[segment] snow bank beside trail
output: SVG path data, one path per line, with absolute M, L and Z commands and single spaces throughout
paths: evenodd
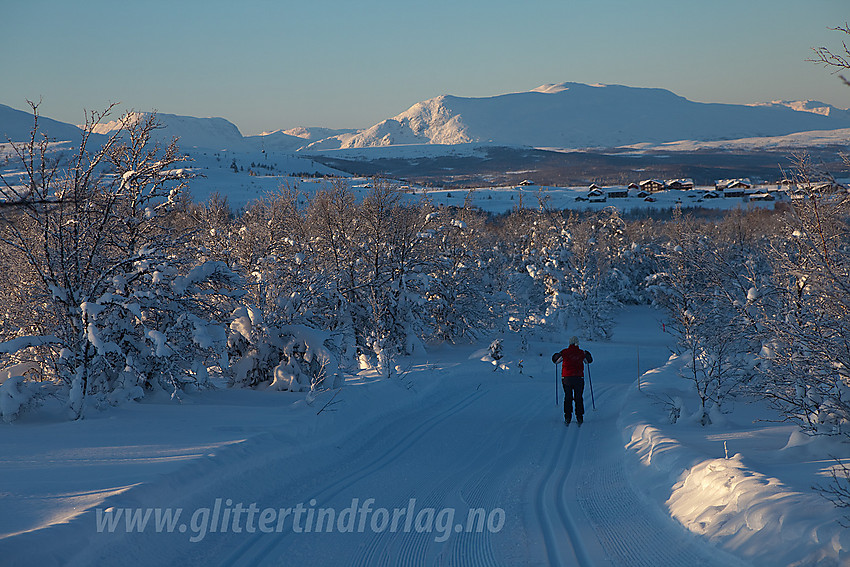
M 724 454 L 725 446 L 718 446 L 720 455 L 709 454 L 701 441 L 714 436 L 728 426 L 720 425 L 703 428 L 688 423 L 685 417 L 677 424 L 669 423 L 667 402 L 682 397 L 690 382 L 678 376 L 680 362 L 672 356 L 664 367 L 648 372 L 641 377 L 641 390 L 636 386 L 627 393 L 623 412 L 619 422 L 627 449 L 635 454 L 639 462 L 633 469 L 633 484 L 663 506 L 671 516 L 692 532 L 704 536 L 714 544 L 758 566 L 829 566 L 850 564 L 850 533 L 839 525 L 841 515 L 838 509 L 815 493 L 791 489 L 789 484 L 793 479 L 793 467 L 783 467 L 778 450 L 774 467 L 788 483 L 748 466 L 747 451 L 729 456 Z M 736 436 L 744 439 L 747 434 L 739 431 Z M 823 460 L 828 461 L 830 456 L 824 453 Z
M 667 504 L 673 516 L 690 530 L 720 542 L 727 549 L 745 557 L 757 559 L 765 558 L 765 564 L 774 565 L 788 564 L 817 565 L 847 564 L 850 547 L 850 534 L 836 522 L 833 505 L 821 499 L 790 490 L 778 480 L 748 469 L 743 463 L 743 455 L 738 454 L 727 459 L 712 459 L 703 461 L 686 471 L 675 486 Z

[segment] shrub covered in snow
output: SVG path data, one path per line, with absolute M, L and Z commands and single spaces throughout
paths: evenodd
M 286 325 L 278 327 L 266 325 L 261 312 L 253 306 L 243 306 L 234 311 L 227 343 L 230 362 L 227 372 L 231 384 L 252 387 L 264 386 L 273 390 L 302 391 L 324 388 L 338 387 L 337 378 L 339 374 L 337 359 L 325 344 L 331 341 L 328 333 L 315 330 L 302 325 Z
M 490 344 L 488 350 L 489 355 L 492 360 L 498 362 L 503 356 L 503 345 L 501 339 L 494 339 Z
M 6 286 L 7 302 L 24 299 L 27 307 L 2 329 L 9 339 L 1 345 L 4 366 L 30 361 L 40 380 L 61 385 L 71 417 L 82 417 L 87 398 L 100 405 L 138 398 L 146 390 L 165 388 L 174 391 L 190 386 L 204 385 L 206 377 L 205 361 L 223 351 L 225 336 L 216 319 L 217 302 L 230 295 L 239 277 L 223 263 L 198 261 L 185 251 L 184 233 L 173 229 L 170 216 L 188 174 L 171 166 L 183 159 L 174 143 L 163 149 L 149 140 L 157 125 L 154 117 L 139 121 L 129 114 L 121 119 L 122 127 L 96 148 L 88 139 L 104 114 L 91 114 L 78 150 L 65 156 L 68 164 L 48 157 L 48 144 L 35 137 L 28 143 L 13 146 L 20 162 L 40 164 L 28 170 L 27 193 L 6 182 L 3 198 L 22 202 L 22 206 L 11 210 L 0 229 L 3 254 L 13 267 L 14 278 Z M 7 388 L 20 390 L 6 401 L 24 396 L 25 383 L 16 379 Z
M 555 221 L 548 231 L 538 233 L 540 249 L 531 258 L 535 261 L 524 267 L 531 277 L 545 285 L 545 316 L 558 327 L 565 328 L 572 322 L 585 338 L 607 340 L 612 333 L 615 311 L 622 302 L 622 297 L 637 297 L 637 292 L 626 293 L 624 289 L 636 287 L 621 268 L 625 268 L 625 252 L 628 247 L 622 230 L 624 225 L 614 209 L 606 209 L 599 214 L 590 216 L 582 220 L 570 217 L 555 217 Z
M 15 367 L 0 372 L 0 417 L 6 422 L 10 422 L 16 419 L 21 412 L 37 404 L 39 399 L 40 389 L 38 384 L 28 381 L 24 376 L 15 374 Z

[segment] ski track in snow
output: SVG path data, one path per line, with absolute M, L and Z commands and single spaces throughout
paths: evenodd
M 566 484 L 574 458 L 579 434 L 577 425 L 575 431 L 568 431 L 567 427 L 557 435 L 552 436 L 547 452 L 552 454 L 544 476 L 537 488 L 536 512 L 545 543 L 545 549 L 549 565 L 577 565 L 581 567 L 589 567 L 591 563 L 585 551 L 570 513 L 567 508 L 565 492 Z
M 607 411 L 605 419 L 595 422 L 592 427 L 582 433 L 586 436 L 580 446 L 577 459 L 582 463 L 575 484 L 576 501 L 611 564 L 620 567 L 681 567 L 744 566 L 741 561 L 695 537 L 662 513 L 655 504 L 641 497 L 631 485 L 626 470 L 627 457 L 621 450 L 619 431 L 615 428 L 616 412 Z M 601 392 L 600 406 L 619 408 L 622 402 L 612 386 L 606 386 Z
M 398 457 L 407 450 L 419 439 L 441 422 L 471 403 L 481 396 L 481 391 L 470 394 L 457 403 L 416 427 L 387 451 L 381 453 L 361 468 L 330 484 L 320 492 L 303 500 L 308 501 L 312 498 L 319 502 L 328 502 L 334 497 L 360 480 L 376 472 Z M 262 565 L 266 560 L 277 548 L 290 532 L 285 531 L 272 538 L 264 538 L 260 536 L 252 538 L 241 547 L 231 556 L 221 563 L 221 567 L 228 567 L 246 565 Z
M 662 567 L 682 566 L 705 567 L 737 565 L 738 561 L 694 537 L 638 495 L 627 479 L 625 459 L 614 418 L 621 388 L 611 385 L 597 386 L 597 403 L 609 409 L 603 413 L 593 411 L 588 403 L 586 424 L 563 427 L 559 410 L 540 400 L 545 388 L 513 381 L 475 390 L 424 420 L 419 412 L 392 423 L 393 428 L 405 427 L 390 447 L 366 452 L 357 467 L 333 479 L 307 497 L 332 506 L 344 506 L 352 494 L 362 498 L 381 493 L 379 506 L 403 508 L 414 497 L 417 509 L 455 507 L 455 524 L 465 520 L 468 508 L 495 509 L 516 502 L 524 508 L 525 526 L 508 525 L 499 533 L 454 533 L 444 542 L 435 541 L 435 534 L 404 531 L 356 534 L 356 541 L 348 534 L 294 534 L 290 531 L 246 539 L 217 565 L 229 567 L 256 565 L 324 564 L 328 561 L 357 567 L 433 565 L 472 566 L 500 566 L 517 564 L 500 555 L 496 538 L 526 541 L 525 564 L 592 566 L 598 565 Z M 402 471 L 424 468 L 433 459 L 438 472 L 432 476 L 416 474 L 414 486 L 405 486 Z M 523 479 L 523 465 L 537 463 L 533 473 Z M 447 468 L 443 460 L 457 463 Z M 398 486 L 388 486 L 398 477 Z M 483 421 L 489 414 L 491 423 Z
M 452 472 L 431 490 L 423 502 L 424 506 L 438 508 L 451 505 L 459 510 L 474 508 L 492 509 L 498 506 L 497 495 L 490 487 L 497 485 L 497 479 L 504 477 L 505 472 L 500 465 L 504 455 L 510 454 L 518 448 L 526 431 L 527 427 L 522 429 L 511 429 L 497 432 L 476 448 L 466 464 Z M 496 558 L 492 548 L 491 535 L 486 529 L 481 533 L 458 532 L 446 542 L 448 548 L 429 554 L 428 545 L 434 541 L 430 534 L 405 533 L 381 534 L 371 540 L 367 553 L 362 554 L 351 564 L 364 567 L 372 565 L 418 565 L 425 564 L 471 566 L 484 566 L 503 565 Z M 527 403 L 516 408 L 504 421 L 508 423 L 516 423 L 529 413 L 537 401 L 532 399 Z M 486 403 L 486 398 L 480 403 Z
M 552 376 L 545 371 L 533 373 L 539 377 L 485 372 L 429 395 L 418 408 L 391 412 L 337 447 L 318 447 L 294 459 L 279 456 L 271 446 L 269 459 L 257 458 L 231 471 L 203 468 L 200 488 L 174 502 L 187 508 L 226 495 L 235 501 L 289 504 L 317 500 L 317 507 L 346 508 L 355 499 L 376 498 L 375 507 L 404 509 L 413 497 L 417 510 L 454 508 L 454 526 L 465 523 L 469 509 L 505 509 L 505 525 L 499 532 L 452 530 L 439 542 L 436 531 L 420 533 L 416 530 L 294 533 L 290 528 L 277 533 L 210 533 L 202 544 L 188 544 L 184 535 L 135 534 L 77 550 L 76 564 L 110 564 L 130 556 L 149 563 L 232 567 L 283 565 L 417 566 L 421 565 L 482 566 L 545 565 L 588 567 L 730 567 L 743 563 L 692 534 L 670 518 L 669 513 L 632 486 L 629 467 L 639 466 L 633 456 L 626 453 L 617 423 L 629 382 L 617 360 L 606 360 L 602 346 L 594 392 L 598 410 L 593 410 L 589 387 L 585 391 L 586 412 L 584 425 L 563 426 L 561 404 L 552 406 Z
M 346 564 L 356 566 L 388 565 L 501 565 L 494 556 L 489 539 L 490 535 L 485 529 L 482 533 L 455 533 L 446 543 L 447 549 L 439 542 L 434 542 L 434 533 L 398 532 L 365 533 L 369 541 L 357 550 Z M 493 492 L 489 490 L 495 477 L 505 475 L 500 464 L 505 455 L 516 449 L 521 441 L 521 431 L 517 430 L 504 436 L 488 434 L 483 443 L 472 448 L 467 460 L 452 470 L 444 469 L 445 476 L 437 480 L 424 497 L 417 497 L 417 509 L 452 506 L 461 511 L 471 508 L 492 509 L 498 505 Z M 394 448 L 392 459 L 404 458 L 409 451 L 415 459 L 417 455 L 415 442 L 439 426 L 443 431 L 435 432 L 435 439 L 446 439 L 456 427 L 450 420 L 474 403 L 486 403 L 487 396 L 482 392 L 476 392 L 471 398 L 438 415 L 406 435 Z M 266 557 L 287 557 L 287 544 L 296 538 L 281 538 L 261 556 L 255 558 L 248 549 L 245 562 L 241 560 L 233 565 L 261 564 Z M 518 421 L 539 402 L 533 398 L 524 405 L 514 409 L 507 422 Z M 414 493 L 406 491 L 391 504 L 402 509 Z M 372 473 L 382 470 L 381 466 L 346 483 L 346 488 L 352 487 Z M 370 490 L 362 489 L 357 494 L 368 494 Z

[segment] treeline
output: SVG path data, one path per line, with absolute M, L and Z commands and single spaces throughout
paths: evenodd
M 464 341 L 518 333 L 522 339 L 539 329 L 566 330 L 600 341 L 611 337 L 617 309 L 622 305 L 653 302 L 667 310 L 680 353 L 687 357 L 686 377 L 693 381 L 705 425 L 731 396 L 759 392 L 810 433 L 845 433 L 848 416 L 848 306 L 850 274 L 846 193 L 810 193 L 783 211 L 731 211 L 721 218 L 702 219 L 676 212 L 670 219 L 623 219 L 615 208 L 581 215 L 540 206 L 492 216 L 470 206 L 443 207 L 427 201 L 403 202 L 391 182 L 376 178 L 367 197 L 357 201 L 344 179 L 333 179 L 317 193 L 299 197 L 298 186 L 286 186 L 235 215 L 221 196 L 196 205 L 181 195 L 192 177 L 175 145 L 160 148 L 149 140 L 156 121 L 134 122 L 125 117 L 124 128 L 96 149 L 84 138 L 77 151 L 56 162 L 45 139 L 14 146 L 24 182 L 2 179 L 7 206 L 1 209 L 0 254 L 6 275 L 0 282 L 2 377 L 0 412 L 7 422 L 49 395 L 65 400 L 71 419 L 83 416 L 87 407 L 118 403 L 164 389 L 174 395 L 208 385 L 210 372 L 221 373 L 231 385 L 303 391 L 337 387 L 344 372 L 368 366 L 392 377 L 399 357 L 419 352 L 428 341 Z M 815 186 L 811 168 L 799 164 L 800 187 Z M 87 132 L 104 116 L 92 114 Z

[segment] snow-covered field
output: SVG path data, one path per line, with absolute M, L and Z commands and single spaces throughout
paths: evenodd
M 233 149 L 216 150 L 190 146 L 183 148 L 192 159 L 184 167 L 196 176 L 189 186 L 189 196 L 196 202 L 206 201 L 213 193 L 226 197 L 234 212 L 285 186 L 296 187 L 303 193 L 305 204 L 311 195 L 330 186 L 330 179 L 316 176 L 332 175 L 346 180 L 359 199 L 368 193 L 372 180 L 353 176 L 325 165 L 312 158 L 316 156 L 371 160 L 386 158 L 415 159 L 419 157 L 481 155 L 486 146 L 475 144 L 446 145 L 424 144 L 325 151 L 313 155 L 261 146 L 249 148 L 246 142 Z M 721 210 L 741 208 L 773 208 L 776 202 L 788 201 L 786 192 L 775 191 L 776 185 L 755 186 L 752 191 L 772 191 L 775 201 L 754 202 L 745 197 L 705 198 L 706 193 L 714 193 L 714 187 L 697 187 L 691 191 L 673 190 L 654 193 L 649 200 L 634 195 L 624 198 L 612 198 L 599 202 L 587 201 L 589 187 L 525 186 L 483 186 L 470 189 L 453 189 L 412 185 L 402 180 L 389 180 L 404 193 L 404 199 L 414 203 L 427 195 L 435 205 L 462 206 L 466 202 L 487 212 L 504 213 L 518 207 L 538 208 L 543 201 L 549 207 L 560 210 L 597 211 L 608 206 L 613 206 L 624 212 L 655 211 L 669 210 L 677 206 Z M 24 171 L 16 163 L 10 145 L 0 143 L 0 165 L 8 158 L 9 163 L 2 172 L 6 180 L 23 182 Z M 52 151 L 68 151 L 70 143 L 54 143 Z M 533 179 L 535 171 L 527 171 L 528 176 Z
M 842 129 L 794 133 L 783 136 L 763 137 L 755 137 L 732 140 L 701 141 L 693 140 L 683 140 L 658 144 L 644 143 L 629 145 L 622 147 L 643 151 L 651 151 L 688 152 L 706 150 L 758 151 L 771 150 L 786 150 L 791 154 L 798 148 L 810 148 L 834 146 L 838 148 L 845 148 L 850 138 L 850 129 Z
M 3 426 L 0 435 L 0 562 L 4 565 L 310 565 L 346 563 L 360 565 L 718 565 L 847 565 L 850 538 L 838 525 L 840 513 L 811 490 L 831 464 L 829 440 L 812 441 L 797 434 L 793 426 L 770 422 L 771 413 L 760 404 L 740 403 L 705 429 L 687 418 L 695 403 L 669 354 L 673 339 L 662 331 L 661 313 L 646 306 L 622 311 L 612 341 L 582 344 L 594 354 L 591 378 L 596 409 L 592 411 L 590 387 L 584 391 L 588 412 L 583 428 L 563 426 L 551 356 L 568 338 L 531 333 L 526 350 L 517 336 L 504 337 L 505 356 L 498 370 L 485 357 L 486 345 L 433 346 L 418 358 L 397 360 L 398 375 L 384 380 L 368 369 L 348 378 L 342 388 L 310 398 L 306 394 L 224 388 L 122 405 L 73 423 L 46 408 Z M 672 425 L 662 400 L 671 395 L 686 401 L 682 419 Z M 481 510 L 479 529 L 468 529 L 469 511 Z
M 608 198 L 603 201 L 591 201 L 587 199 L 588 187 L 512 186 L 506 187 L 483 187 L 470 190 L 428 190 L 427 193 L 435 204 L 463 206 L 468 196 L 470 204 L 487 212 L 498 213 L 508 212 L 519 206 L 535 209 L 543 204 L 555 210 L 598 211 L 606 207 L 615 207 L 624 213 L 643 211 L 659 211 L 670 210 L 676 207 L 721 210 L 757 208 L 772 208 L 776 203 L 790 200 L 785 192 L 775 194 L 775 201 L 751 201 L 743 197 L 721 197 L 706 199 L 702 196 L 708 191 L 715 192 L 713 187 L 698 187 L 692 190 L 670 190 L 660 191 L 651 195 L 651 201 L 640 197 Z M 416 194 L 423 195 L 421 190 Z
M 669 210 L 677 206 L 722 210 L 741 208 L 772 208 L 776 202 L 788 201 L 788 195 L 774 185 L 756 186 L 753 191 L 771 191 L 776 201 L 754 202 L 745 197 L 705 198 L 706 193 L 716 193 L 713 187 L 697 187 L 693 190 L 670 190 L 653 193 L 649 199 L 634 196 L 635 190 L 627 198 L 609 198 L 604 201 L 592 202 L 587 199 L 589 186 L 565 187 L 532 185 L 486 186 L 464 189 L 419 186 L 400 180 L 388 180 L 401 191 L 405 200 L 416 203 L 426 195 L 435 205 L 462 206 L 466 202 L 487 212 L 498 213 L 508 212 L 518 207 L 537 208 L 544 202 L 547 207 L 560 210 L 597 211 L 607 206 L 613 206 L 624 212 Z M 206 201 L 214 192 L 227 197 L 231 207 L 237 210 L 270 193 L 278 191 L 282 185 L 298 188 L 303 194 L 305 204 L 311 195 L 330 186 L 331 179 L 296 175 L 300 173 L 330 174 L 345 179 L 358 199 L 364 197 L 371 187 L 373 179 L 352 176 L 332 169 L 313 159 L 307 154 L 278 152 L 196 150 L 189 150 L 192 160 L 190 167 L 198 176 L 192 180 L 190 191 L 194 201 Z M 385 152 L 388 157 L 414 159 L 418 156 L 449 155 L 474 155 L 483 150 L 481 146 L 473 144 L 449 146 L 419 145 L 329 151 L 321 153 L 351 159 L 380 159 Z M 528 171 L 528 176 L 533 178 L 534 171 Z
M 669 210 L 677 206 L 720 210 L 756 208 L 772 208 L 776 203 L 790 200 L 786 192 L 775 191 L 776 185 L 765 186 L 762 190 L 771 190 L 775 200 L 755 202 L 743 197 L 729 197 L 705 198 L 706 191 L 714 193 L 714 187 L 698 187 L 693 190 L 670 190 L 653 193 L 650 200 L 639 197 L 612 198 L 599 202 L 587 201 L 588 187 L 526 186 L 485 186 L 468 189 L 452 189 L 417 186 L 402 181 L 390 180 L 400 191 L 407 202 L 417 202 L 426 196 L 436 205 L 463 207 L 466 202 L 484 211 L 495 213 L 508 212 L 518 207 L 537 208 L 543 203 L 548 207 L 559 210 L 597 211 L 608 206 L 613 206 L 624 212 Z M 230 152 L 218 154 L 213 153 L 196 155 L 193 169 L 199 176 L 191 181 L 191 196 L 196 201 L 204 201 L 214 193 L 226 196 L 230 205 L 236 210 L 279 189 L 283 185 L 297 188 L 304 196 L 303 203 L 307 202 L 310 195 L 330 186 L 331 180 L 323 178 L 313 178 L 274 173 L 259 167 L 251 167 L 251 163 L 261 163 L 255 154 Z M 297 161 L 293 163 L 272 155 L 266 161 L 285 171 L 303 171 L 329 173 L 333 171 L 319 163 L 297 156 L 290 158 Z M 362 199 L 372 186 L 372 179 L 347 176 L 346 180 L 356 197 Z M 234 174 L 230 166 L 235 158 L 238 167 L 244 166 L 244 170 Z M 257 175 L 248 175 L 249 170 L 255 171 Z
M 671 190 L 652 193 L 650 201 L 641 197 L 611 198 L 601 202 L 588 202 L 588 186 L 568 187 L 546 186 L 485 186 L 468 189 L 450 189 L 418 186 L 397 180 L 388 180 L 397 187 L 408 202 L 417 202 L 426 196 L 436 205 L 463 206 L 466 201 L 486 212 L 503 213 L 518 207 L 538 208 L 543 200 L 548 207 L 560 210 L 597 211 L 607 206 L 613 206 L 625 212 L 669 210 L 677 206 L 722 210 L 740 208 L 773 207 L 776 202 L 788 201 L 788 194 L 776 190 L 775 184 L 753 190 L 772 190 L 776 201 L 756 202 L 743 197 L 705 198 L 706 192 L 713 192 L 714 187 L 697 187 L 693 190 Z M 371 188 L 372 178 L 353 177 L 330 168 L 305 156 L 297 154 L 196 150 L 191 154 L 193 162 L 187 164 L 197 177 L 192 180 L 188 193 L 195 202 L 207 201 L 214 192 L 227 198 L 231 207 L 236 210 L 279 190 L 284 185 L 297 188 L 305 197 L 302 202 L 306 203 L 309 196 L 330 187 L 330 178 L 300 176 L 296 173 L 337 175 L 346 180 L 356 196 L 362 199 Z M 9 181 L 22 180 L 23 172 L 10 168 L 3 172 Z M 12 155 L 8 145 L 0 144 L 0 160 Z M 57 149 L 66 149 L 67 144 L 57 144 Z M 237 171 L 232 170 L 235 162 Z

